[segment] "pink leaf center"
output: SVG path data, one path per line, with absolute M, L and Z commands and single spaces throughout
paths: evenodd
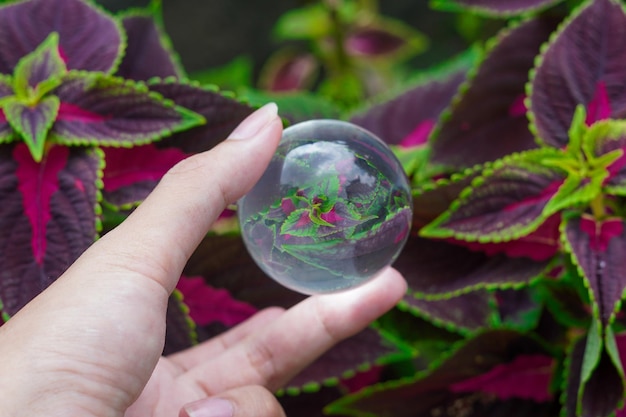
M 606 251 L 611 240 L 613 238 L 621 235 L 623 231 L 623 223 L 621 219 L 611 219 L 603 221 L 597 221 L 590 217 L 585 216 L 581 220 L 580 226 L 581 230 L 589 236 L 589 244 L 591 249 L 595 251 L 602 252 Z
M 341 220 L 343 220 L 343 217 L 336 213 L 335 207 L 328 212 L 326 213 L 322 213 L 320 216 L 321 219 L 329 223 L 334 224 L 335 224 Z
M 206 325 L 210 323 L 218 321 L 228 326 L 233 326 L 247 319 L 256 313 L 256 308 L 244 302 L 233 299 L 227 290 L 223 289 L 217 289 L 206 284 L 203 278 L 199 277 L 186 277 L 182 276 L 176 288 L 183 294 L 184 302 L 188 307 L 190 317 L 199 325 Z
M 606 88 L 605 81 L 599 81 L 596 87 L 596 90 L 592 99 L 587 106 L 586 124 L 589 126 L 595 122 L 610 118 L 612 112 L 611 105 Z
M 30 152 L 25 144 L 21 143 L 14 148 L 13 156 L 18 165 L 16 173 L 19 183 L 18 188 L 23 197 L 24 211 L 29 220 L 32 230 L 31 245 L 35 261 L 39 264 L 43 263 L 46 250 L 46 226 L 51 219 L 50 208 L 51 197 L 59 190 L 58 174 L 65 167 L 70 152 L 66 147 L 58 146 L 51 147 L 40 163 L 35 162 L 32 158 Z
M 426 119 L 417 125 L 415 129 L 404 138 L 403 138 L 399 144 L 400 147 L 408 148 L 423 145 L 427 142 L 429 136 L 435 125 L 434 120 Z
M 172 167 L 187 156 L 185 153 L 175 148 L 160 149 L 151 144 L 129 148 L 116 148 L 108 147 L 104 148 L 106 165 L 103 178 L 105 191 L 111 192 L 123 187 L 132 185 L 141 181 L 158 181 Z
M 496 366 L 486 373 L 454 384 L 449 388 L 454 392 L 481 392 L 493 394 L 503 400 L 514 398 L 530 399 L 539 402 L 545 402 L 551 399 L 549 387 L 554 365 L 553 359 L 543 355 L 524 355 L 516 358 L 512 362 Z
M 113 117 L 109 115 L 103 115 L 95 113 L 89 111 L 72 104 L 62 102 L 60 105 L 57 117 L 57 120 L 76 121 L 86 123 L 98 123 L 107 120 Z
M 523 116 L 527 113 L 527 108 L 525 103 L 526 95 L 522 94 L 516 98 L 510 106 L 508 112 L 510 117 L 518 117 Z

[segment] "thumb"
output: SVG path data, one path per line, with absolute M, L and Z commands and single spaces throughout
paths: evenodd
M 135 268 L 151 264 L 151 271 L 158 271 L 153 275 L 169 291 L 173 290 L 187 260 L 205 235 L 211 225 L 228 204 L 232 203 L 250 190 L 265 170 L 278 144 L 282 131 L 282 123 L 277 114 L 277 106 L 271 102 L 253 113 L 238 126 L 228 139 L 209 151 L 191 156 L 173 167 L 162 179 L 156 188 L 125 222 L 99 240 L 93 247 L 100 258 L 104 254 L 110 258 L 119 253 L 125 260 L 135 262 Z M 89 259 L 88 253 L 81 260 Z M 127 258 L 132 253 L 132 260 Z

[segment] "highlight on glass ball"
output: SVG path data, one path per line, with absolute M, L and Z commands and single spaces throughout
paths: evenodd
M 245 244 L 252 257 L 263 271 L 285 287 L 306 294 L 329 293 L 348 289 L 366 283 L 396 259 L 408 237 L 412 219 L 412 202 L 410 186 L 400 163 L 384 142 L 367 130 L 347 122 L 332 120 L 311 120 L 286 128 L 276 152 L 262 178 L 238 203 L 238 216 Z

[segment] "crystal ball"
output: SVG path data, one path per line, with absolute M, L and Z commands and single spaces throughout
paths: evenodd
M 251 191 L 238 201 L 238 218 L 244 242 L 252 258 L 265 273 L 287 288 L 306 294 L 329 293 L 348 289 L 367 282 L 396 259 L 408 237 L 412 221 L 412 200 L 410 186 L 401 164 L 385 143 L 369 131 L 348 122 L 332 120 L 312 120 L 294 125 L 285 129 L 277 150 L 264 174 Z

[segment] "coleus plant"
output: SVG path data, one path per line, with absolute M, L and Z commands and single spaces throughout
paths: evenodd
M 364 416 L 495 416 L 536 415 L 593 416 L 626 415 L 623 406 L 626 347 L 622 295 L 626 286 L 622 262 L 625 243 L 624 220 L 626 124 L 623 119 L 626 13 L 617 0 L 568 1 L 548 0 L 437 0 L 432 6 L 511 20 L 495 37 L 449 64 L 423 74 L 400 91 L 373 100 L 348 118 L 380 135 L 397 152 L 414 184 L 413 233 L 396 265 L 409 281 L 410 291 L 397 308 L 363 332 L 337 346 L 286 386 L 281 400 L 289 414 L 318 416 L 323 405 L 330 414 Z M 154 0 L 147 9 L 111 14 L 84 0 L 28 0 L 0 6 L 0 221 L 0 294 L 5 320 L 59 275 L 86 247 L 139 203 L 169 167 L 189 154 L 211 148 L 253 109 L 227 94 L 188 81 L 159 22 L 159 3 Z M 231 218 L 226 215 L 191 258 L 168 311 L 167 352 L 172 352 L 214 335 L 268 305 L 290 306 L 302 298 L 267 279 L 248 256 Z M 308 114 L 337 114 L 346 101 L 340 99 L 337 107 L 317 100 Z M 406 40 L 416 33 L 405 31 L 395 39 Z
M 0 325 L 60 276 L 69 265 L 102 234 L 118 223 L 147 196 L 168 168 L 190 154 L 207 150 L 223 140 L 254 108 L 211 86 L 205 86 L 189 81 L 163 29 L 160 1 L 154 0 L 144 9 L 134 9 L 113 15 L 89 0 L 29 0 L 1 3 L 0 12 L 0 207 Z M 196 255 L 206 264 L 191 263 L 169 303 L 165 354 L 183 349 L 231 327 L 267 305 L 291 306 L 302 298 L 268 281 L 254 268 L 246 278 L 243 293 L 236 290 L 241 278 L 233 273 L 224 282 L 221 272 L 233 266 L 249 267 L 240 237 L 233 233 L 232 213 L 225 213 Z M 370 328 L 334 348 L 292 382 L 285 392 L 294 393 L 319 388 L 321 381 L 337 387 L 339 380 L 398 354 L 396 348 L 384 343 L 378 331 Z M 339 390 L 334 387 L 323 390 L 327 400 L 339 398 Z M 290 403 L 291 410 L 302 410 L 300 401 Z M 352 355 L 358 345 L 365 347 Z M 255 279 L 264 280 L 255 286 Z
M 434 354 L 425 342 L 394 320 L 380 320 L 381 327 L 426 353 L 423 361 L 414 362 L 415 372 L 403 378 L 376 385 L 331 404 L 329 412 L 362 416 L 462 415 L 466 416 L 507 415 L 624 416 L 624 326 L 621 300 L 626 289 L 624 213 L 624 96 L 626 56 L 623 49 L 626 14 L 622 2 L 610 0 L 590 0 L 553 8 L 554 1 L 441 1 L 432 1 L 434 7 L 503 17 L 520 15 L 483 46 L 477 63 L 467 72 L 450 70 L 427 75 L 414 87 L 355 114 L 351 120 L 374 131 L 395 147 L 414 183 L 414 232 L 396 266 L 408 279 L 411 290 L 399 307 L 410 315 L 466 337 L 461 342 L 439 344 L 440 350 Z M 512 341 L 502 357 L 482 370 L 475 367 L 494 359 L 493 344 L 502 347 L 503 327 Z M 538 349 L 519 346 L 525 337 L 531 337 Z M 388 122 L 394 115 L 410 113 L 396 124 Z

